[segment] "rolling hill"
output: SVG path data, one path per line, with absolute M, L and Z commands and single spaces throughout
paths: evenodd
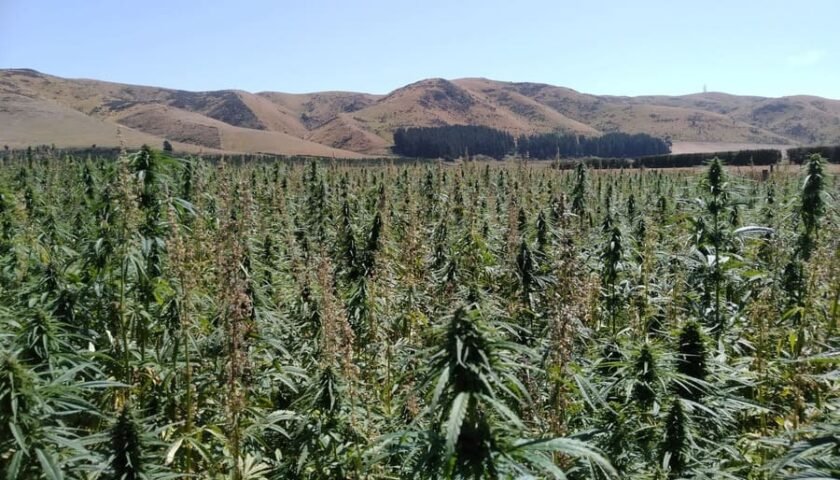
M 840 142 L 840 101 L 810 96 L 771 98 L 729 95 L 715 92 L 678 96 L 650 96 L 630 97 L 590 95 L 562 87 L 536 83 L 512 83 L 479 78 L 421 80 L 383 95 L 349 92 L 326 92 L 299 94 L 231 90 L 196 92 L 83 79 L 66 79 L 26 69 L 0 69 L 0 144 L 16 148 L 35 144 L 80 147 L 96 144 L 101 146 L 159 144 L 166 138 L 179 150 L 190 152 L 237 152 L 327 156 L 350 158 L 388 154 L 394 128 L 462 124 L 481 125 L 505 130 L 517 135 L 557 131 L 591 136 L 614 131 L 645 133 L 671 139 L 676 152 L 711 151 L 767 145 L 804 145 Z

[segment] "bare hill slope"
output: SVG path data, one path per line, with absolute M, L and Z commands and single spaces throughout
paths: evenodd
M 238 90 L 195 92 L 83 79 L 67 79 L 24 69 L 0 70 L 0 144 L 19 146 L 34 144 L 55 144 L 61 146 L 117 145 L 117 129 L 126 146 L 170 140 L 183 151 L 220 151 L 318 155 L 348 158 L 389 153 L 395 128 L 460 124 L 483 125 L 519 134 L 558 132 L 595 135 L 616 131 L 646 133 L 672 140 L 677 151 L 722 150 L 728 145 L 792 145 L 840 143 L 840 101 L 810 96 L 771 98 L 710 93 L 675 96 L 622 97 L 589 95 L 568 88 L 536 83 L 512 83 L 479 78 L 421 80 L 384 95 L 349 92 L 323 92 L 303 94 L 272 92 L 251 93 Z

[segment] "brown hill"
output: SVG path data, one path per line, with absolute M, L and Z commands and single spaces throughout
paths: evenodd
M 153 135 L 142 132 L 125 125 L 121 126 L 117 124 L 92 117 L 52 101 L 37 99 L 15 94 L 0 93 L 0 144 L 12 148 L 21 148 L 33 145 L 52 144 L 63 147 L 118 146 L 122 143 L 128 146 L 136 146 L 145 143 L 159 146 L 161 140 Z M 181 151 L 192 152 L 222 153 L 211 148 L 181 143 L 173 138 L 173 146 Z
M 840 101 L 817 97 L 801 96 L 770 98 L 709 93 L 680 96 L 645 96 L 637 97 L 595 96 L 547 84 L 502 82 L 479 78 L 422 80 L 381 96 L 347 91 L 298 94 L 271 92 L 252 93 L 235 90 L 194 92 L 80 79 L 66 79 L 23 69 L 0 70 L 0 143 L 12 146 L 46 143 L 62 146 L 117 145 L 120 140 L 130 147 L 145 143 L 159 144 L 167 138 L 180 150 L 197 151 L 257 152 L 332 156 L 348 158 L 388 153 L 394 128 L 460 124 L 483 125 L 519 134 L 561 132 L 594 135 L 615 131 L 650 134 L 672 139 L 675 151 L 715 151 L 738 146 L 840 143 Z
M 514 134 L 544 132 L 558 130 L 589 134 L 599 134 L 596 130 L 586 125 L 567 118 L 558 112 L 516 93 L 484 87 L 490 83 L 499 83 L 480 80 L 463 80 L 452 82 L 442 79 L 430 79 L 414 83 L 396 90 L 370 106 L 353 113 L 353 118 L 364 128 L 390 141 L 394 129 L 400 127 L 454 125 L 483 125 L 508 131 Z
M 343 158 L 359 158 L 367 155 L 305 140 L 307 132 L 294 113 L 284 111 L 263 97 L 238 91 L 192 92 L 88 80 L 72 80 L 46 75 L 30 70 L 2 70 L 0 74 L 0 98 L 4 99 L 0 111 L 0 144 L 18 147 L 33 144 L 55 144 L 59 146 L 116 146 L 122 142 L 131 148 L 144 144 L 161 145 L 164 139 L 170 140 L 177 149 L 190 152 L 237 152 L 324 156 Z M 121 140 L 116 134 L 119 127 Z
M 691 108 L 678 100 L 684 97 L 629 97 L 597 96 L 582 94 L 570 89 L 541 84 L 493 82 L 485 80 L 488 89 L 515 91 L 526 97 L 600 133 L 616 131 L 631 133 L 646 133 L 657 136 L 670 138 L 674 141 L 709 142 L 773 143 L 784 144 L 795 142 L 795 139 L 762 130 L 721 113 L 700 108 Z

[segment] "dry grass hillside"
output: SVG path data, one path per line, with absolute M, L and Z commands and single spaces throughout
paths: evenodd
M 552 109 L 572 120 L 588 126 L 599 133 L 618 131 L 630 133 L 643 133 L 670 138 L 674 141 L 741 143 L 767 143 L 782 144 L 795 143 L 796 140 L 757 128 L 721 113 L 697 108 L 688 108 L 677 101 L 672 103 L 640 100 L 638 98 L 682 98 L 678 97 L 624 97 L 587 95 L 565 88 L 533 83 L 509 83 L 484 80 L 485 88 L 518 93 Z M 457 82 L 472 82 L 475 80 L 462 80 Z
M 509 114 L 505 109 L 499 108 L 485 98 L 480 96 L 449 81 L 441 79 L 430 79 L 414 83 L 396 90 L 369 107 L 354 113 L 353 118 L 358 121 L 367 129 L 389 140 L 394 129 L 399 127 L 432 126 L 459 124 L 485 125 L 517 133 L 533 129 L 526 120 Z
M 115 146 L 121 143 L 115 131 L 120 130 L 123 143 L 131 148 L 144 144 L 161 145 L 164 139 L 170 140 L 177 149 L 190 152 L 237 152 L 324 156 L 343 158 L 359 158 L 367 155 L 306 140 L 307 129 L 300 123 L 296 113 L 284 111 L 263 97 L 239 91 L 191 92 L 87 80 L 71 80 L 42 74 L 29 70 L 0 70 L 0 97 L 5 99 L 0 107 L 0 143 L 6 145 L 55 144 L 59 146 Z
M 556 132 L 596 135 L 614 131 L 645 133 L 672 139 L 675 151 L 721 151 L 736 145 L 793 145 L 840 143 L 840 101 L 808 96 L 773 98 L 708 93 L 679 96 L 618 97 L 589 95 L 563 87 L 534 83 L 511 83 L 479 78 L 421 80 L 383 95 L 348 92 L 325 92 L 302 94 L 271 92 L 252 93 L 235 90 L 194 92 L 80 79 L 67 79 L 22 69 L 0 71 L 0 143 L 17 146 L 39 143 L 73 146 L 116 145 L 118 126 L 124 143 L 130 146 L 169 140 L 184 151 L 219 151 L 319 155 L 349 158 L 389 153 L 394 128 L 462 124 L 490 126 L 517 134 Z
M 103 146 L 138 146 L 144 144 L 158 145 L 163 141 L 156 136 L 132 128 L 92 117 L 70 108 L 49 100 L 34 99 L 26 96 L 4 93 L 0 93 L 0 145 L 16 148 L 22 148 L 33 145 L 52 144 L 63 147 L 84 148 L 94 145 Z M 221 153 L 221 151 L 208 147 L 182 143 L 173 138 L 172 143 L 177 150 L 193 153 Z

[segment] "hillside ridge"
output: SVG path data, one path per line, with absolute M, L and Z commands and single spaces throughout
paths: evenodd
M 506 82 L 478 77 L 452 79 L 426 78 L 381 95 L 344 91 L 319 92 L 296 94 L 268 91 L 254 93 L 236 89 L 199 92 L 88 79 L 67 79 L 24 68 L 0 70 L 0 144 L 16 147 L 38 144 L 110 146 L 125 143 L 173 141 L 182 150 L 331 156 L 347 158 L 389 154 L 395 128 L 453 125 L 480 125 L 504 130 L 516 135 L 555 132 L 595 136 L 610 132 L 646 133 L 672 141 L 675 151 L 710 150 L 727 145 L 754 146 L 832 144 L 840 143 L 840 100 L 804 95 L 781 97 L 740 96 L 718 92 L 699 93 L 677 96 L 649 95 L 632 97 L 588 94 L 565 87 L 535 82 Z

